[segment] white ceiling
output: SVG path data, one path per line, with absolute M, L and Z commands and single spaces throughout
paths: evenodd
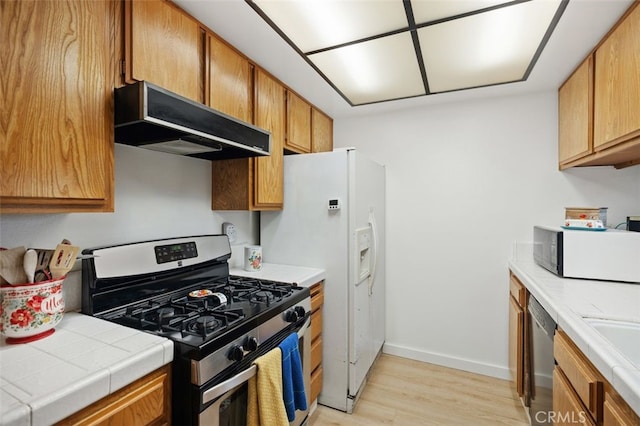
M 216 33 L 312 103 L 335 118 L 364 114 L 374 114 L 447 102 L 458 102 L 486 97 L 513 95 L 541 91 L 556 90 L 633 2 L 633 0 L 570 0 L 566 9 L 527 81 L 445 93 L 360 106 L 351 106 L 292 48 L 243 0 L 172 0 L 177 4 L 206 25 Z

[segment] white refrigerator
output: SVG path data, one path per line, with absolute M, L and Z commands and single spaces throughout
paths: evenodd
M 284 156 L 284 210 L 276 212 L 262 212 L 260 218 L 260 239 L 264 262 L 322 268 L 326 270 L 323 313 L 323 388 L 318 400 L 320 404 L 351 413 L 366 381 L 367 375 L 385 340 L 385 167 L 370 160 L 354 149 L 340 149 L 332 152 Z

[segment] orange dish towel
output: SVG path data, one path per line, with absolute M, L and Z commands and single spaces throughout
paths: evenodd
M 247 426 L 287 426 L 289 423 L 283 399 L 282 370 L 282 353 L 280 348 L 275 348 L 263 356 L 255 360 L 254 363 L 257 367 L 257 374 L 248 381 L 248 389 Z

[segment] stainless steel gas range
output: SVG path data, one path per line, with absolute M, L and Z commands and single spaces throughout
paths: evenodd
M 174 343 L 174 360 L 172 366 L 172 416 L 174 425 L 246 425 L 247 381 L 256 373 L 255 360 L 278 346 L 293 333 L 297 333 L 308 408 L 296 411 L 291 425 L 305 424 L 308 412 L 310 343 L 309 328 L 311 306 L 308 289 L 285 283 L 230 276 L 228 262 L 231 252 L 227 235 L 202 235 L 140 242 L 84 250 L 82 313 L 171 339 Z

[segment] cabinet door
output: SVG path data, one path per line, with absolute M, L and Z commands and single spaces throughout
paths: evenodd
M 124 425 L 165 425 L 170 423 L 171 398 L 170 389 L 171 384 L 170 367 L 166 366 L 119 390 L 75 414 L 59 422 L 55 426 Z
M 7 1 L 2 1 L 0 12 L 0 33 L 3 54 L 0 89 L 3 99 L 0 120 L 2 131 L 0 138 L 0 207 L 2 212 L 39 212 L 113 211 L 113 117 L 111 100 L 115 77 L 112 65 L 114 48 L 113 30 L 117 7 L 116 2 L 106 1 Z
M 218 38 L 208 33 L 207 38 L 207 47 L 209 51 L 209 65 L 206 85 L 207 89 L 208 104 L 215 109 L 249 123 L 253 123 L 253 76 L 252 67 L 248 60 Z
M 640 8 L 636 7 L 632 11 L 607 38 L 596 51 L 595 72 L 594 142 L 594 150 L 604 148 L 640 135 Z
M 619 395 L 606 392 L 603 409 L 603 424 L 606 426 L 628 426 L 640 424 L 640 418 Z
M 307 153 L 311 152 L 311 105 L 291 91 L 287 91 L 287 134 L 284 148 L 299 153 Z
M 253 123 L 253 69 L 249 61 L 217 37 L 207 34 L 208 68 L 206 82 L 206 103 L 217 110 L 247 122 Z M 212 210 L 249 210 L 251 206 L 253 181 L 251 181 L 253 162 L 247 159 L 212 161 Z
M 323 113 L 312 107 L 311 126 L 312 130 L 311 139 L 312 152 L 328 152 L 333 150 L 333 123 L 332 119 Z
M 256 67 L 255 74 L 255 125 L 271 132 L 271 155 L 267 157 L 253 158 L 254 168 L 254 182 L 253 205 L 254 209 L 281 209 L 283 204 L 283 186 L 284 182 L 283 167 L 283 149 L 285 134 L 285 117 L 286 111 L 284 86 L 260 69 Z
M 202 101 L 201 55 L 203 38 L 198 23 L 169 2 L 162 0 L 126 0 L 125 5 L 125 80 L 130 82 L 146 80 L 171 91 L 199 102 Z
M 575 160 L 591 153 L 593 149 L 592 115 L 593 99 L 593 56 L 589 56 L 576 70 L 566 82 L 559 89 L 558 105 L 559 127 L 559 161 L 561 165 L 570 161 Z
M 523 397 L 525 393 L 524 384 L 524 328 L 525 314 L 523 309 L 519 305 L 513 297 L 509 297 L 510 302 L 509 309 L 509 365 L 512 377 L 515 383 L 516 390 L 519 396 Z
M 596 424 L 586 411 L 580 400 L 573 390 L 570 383 L 564 375 L 559 367 L 556 366 L 553 375 L 553 412 L 554 420 L 553 424 L 557 426 L 566 425 L 595 425 Z M 550 419 L 535 419 L 545 424 Z

